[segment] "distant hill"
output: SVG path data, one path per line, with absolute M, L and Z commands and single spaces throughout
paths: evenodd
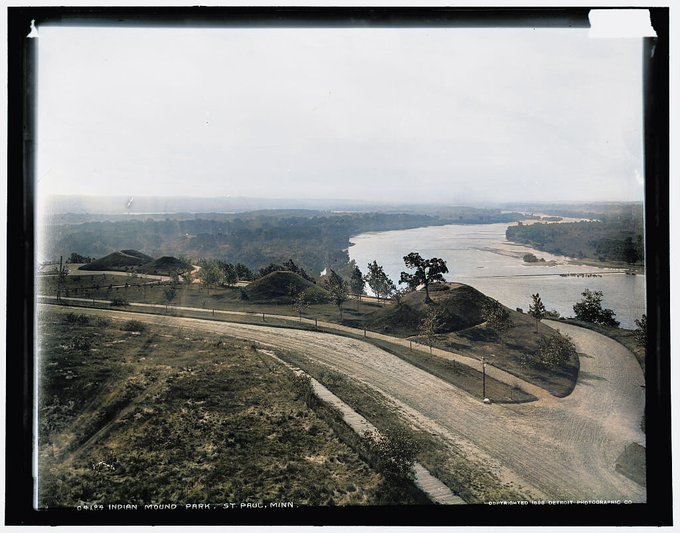
M 267 301 L 290 302 L 298 295 L 304 291 L 318 303 L 328 301 L 329 295 L 326 290 L 306 280 L 297 274 L 289 271 L 276 271 L 254 281 L 244 290 L 251 301 Z
M 441 283 L 430 286 L 429 290 L 431 299 L 440 310 L 440 319 L 442 323 L 441 332 L 455 332 L 475 326 L 484 322 L 482 315 L 482 306 L 491 299 L 479 291 L 467 285 L 456 283 Z M 413 291 L 404 296 L 400 305 L 388 305 L 372 314 L 369 323 L 369 328 L 376 331 L 382 331 L 406 335 L 417 335 L 419 326 L 429 306 L 425 302 L 425 291 Z
M 164 256 L 135 268 L 136 272 L 159 275 L 170 275 L 174 273 L 181 273 L 192 269 L 192 265 L 172 256 Z
M 84 265 L 79 268 L 80 270 L 103 271 L 112 271 L 127 270 L 133 267 L 137 267 L 155 261 L 152 257 L 135 250 L 123 250 L 115 252 Z

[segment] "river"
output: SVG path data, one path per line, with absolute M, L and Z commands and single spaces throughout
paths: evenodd
M 425 257 L 441 257 L 446 261 L 449 271 L 445 280 L 465 283 L 496 299 L 512 309 L 521 308 L 526 312 L 531 302 L 531 295 L 538 292 L 547 309 L 557 311 L 564 317 L 573 317 L 573 305 L 582 299 L 581 293 L 586 289 L 603 291 L 603 306 L 614 310 L 622 328 L 635 328 L 634 320 L 646 312 L 646 290 L 645 275 L 630 275 L 619 269 L 580 265 L 569 263 L 568 258 L 538 251 L 506 240 L 505 233 L 508 223 L 493 224 L 432 226 L 406 230 L 365 233 L 352 237 L 349 255 L 365 274 L 367 264 L 375 260 L 382 266 L 389 277 L 397 284 L 402 271 L 406 271 L 402 257 L 413 250 Z M 527 252 L 546 260 L 545 264 L 539 263 L 527 264 L 522 259 Z

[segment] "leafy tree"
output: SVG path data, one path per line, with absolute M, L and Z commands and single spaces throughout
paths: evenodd
M 441 326 L 440 315 L 439 310 L 433 306 L 428 308 L 426 313 L 420 324 L 419 329 L 420 334 L 426 337 L 430 349 L 430 353 L 432 353 L 433 342 L 438 331 Z
M 495 299 L 489 299 L 482 305 L 482 315 L 488 326 L 500 337 L 512 326 L 509 313 L 506 308 Z
M 184 270 L 179 274 L 185 284 L 189 285 L 193 282 L 194 276 L 194 267 L 188 259 L 184 258 L 180 258 L 180 260 L 184 266 Z
M 233 264 L 220 261 L 216 261 L 221 271 L 222 276 L 221 283 L 228 286 L 233 286 L 237 283 L 238 279 L 237 271 Z
M 641 319 L 636 319 L 635 323 L 637 327 L 634 331 L 635 340 L 638 346 L 646 350 L 647 342 L 647 319 L 646 314 L 643 314 Z
M 403 257 L 406 268 L 416 269 L 415 273 L 402 272 L 399 283 L 407 284 L 411 289 L 415 290 L 418 286 L 423 285 L 426 293 L 425 303 L 430 303 L 429 290 L 429 285 L 434 282 L 441 281 L 445 281 L 443 274 L 449 273 L 446 263 L 443 259 L 437 258 L 424 259 L 417 252 L 412 252 Z
M 243 280 L 247 281 L 252 280 L 254 276 L 252 271 L 245 265 L 241 263 L 236 263 L 235 267 L 238 280 Z
M 410 289 L 406 288 L 401 288 L 403 289 L 396 289 L 392 292 L 392 296 L 397 306 L 401 306 L 404 295 L 408 293 Z
M 331 268 L 329 274 L 325 277 L 324 282 L 325 287 L 329 292 L 331 296 L 331 299 L 336 306 L 338 306 L 340 313 L 340 320 L 342 321 L 343 314 L 342 313 L 342 305 L 349 299 L 348 290 L 346 281 L 333 270 Z
M 558 334 L 548 337 L 544 337 L 539 340 L 538 353 L 539 361 L 546 366 L 553 367 L 562 366 L 567 363 L 572 356 L 576 355 L 576 348 L 571 338 L 567 335 Z
M 274 263 L 270 263 L 270 264 L 266 266 L 259 269 L 259 277 L 263 277 L 273 272 L 282 271 L 288 270 L 285 267 L 279 264 Z
M 173 284 L 169 285 L 171 286 L 166 287 L 164 291 L 164 295 L 166 302 L 166 312 L 167 310 L 167 306 L 173 301 L 176 296 L 177 291 L 176 290 L 176 286 Z
M 614 319 L 615 315 L 613 310 L 602 307 L 602 301 L 603 295 L 602 291 L 592 291 L 586 289 L 582 294 L 583 298 L 580 302 L 576 303 L 573 308 L 576 318 L 583 321 L 607 326 L 618 327 L 620 323 Z
M 220 284 L 223 278 L 223 272 L 215 261 L 204 261 L 198 274 L 199 278 L 208 290 L 208 294 L 210 294 L 210 288 L 214 287 Z
M 309 301 L 307 291 L 303 291 L 295 297 L 293 301 L 293 305 L 294 309 L 298 312 L 300 321 L 301 322 L 302 315 L 305 310 L 309 307 Z
M 392 281 L 386 274 L 382 266 L 378 265 L 375 259 L 373 262 L 368 264 L 368 273 L 362 278 L 369 286 L 379 300 L 381 296 L 386 297 L 396 289 L 395 285 Z
M 365 288 L 365 283 L 364 278 L 358 266 L 354 265 L 351 275 L 350 280 L 350 289 L 352 293 L 361 295 L 366 293 Z

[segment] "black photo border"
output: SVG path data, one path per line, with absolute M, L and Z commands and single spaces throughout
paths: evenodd
M 498 27 L 588 27 L 588 7 L 515 8 L 373 7 L 8 7 L 7 11 L 8 31 L 7 264 L 7 310 L 6 380 L 5 521 L 7 525 L 396 525 L 479 525 L 538 525 L 549 526 L 594 525 L 670 525 L 672 521 L 670 402 L 669 142 L 669 7 L 649 8 L 657 38 L 644 38 L 644 90 L 646 259 L 649 336 L 646 366 L 647 504 L 613 505 L 500 506 L 475 505 L 455 506 L 308 507 L 250 511 L 114 511 L 33 510 L 33 356 L 35 191 L 34 187 L 35 73 L 36 42 L 26 38 L 31 22 L 120 27 L 130 26 L 315 27 Z

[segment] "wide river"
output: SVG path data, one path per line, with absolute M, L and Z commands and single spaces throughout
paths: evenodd
M 507 241 L 505 235 L 507 223 L 496 224 L 436 226 L 394 231 L 366 233 L 352 237 L 349 255 L 365 274 L 367 264 L 376 260 L 396 285 L 402 271 L 406 271 L 402 257 L 414 250 L 426 258 L 439 257 L 446 261 L 449 271 L 445 279 L 470 285 L 513 309 L 521 308 L 526 312 L 531 302 L 531 295 L 538 292 L 547 309 L 557 311 L 564 317 L 573 317 L 573 305 L 582 299 L 581 293 L 586 289 L 603 291 L 603 306 L 614 310 L 622 328 L 635 328 L 634 320 L 646 312 L 646 292 L 645 275 L 628 275 L 621 269 L 602 268 L 569 263 L 568 258 L 549 254 Z M 546 264 L 526 264 L 522 258 L 528 252 L 546 260 Z

